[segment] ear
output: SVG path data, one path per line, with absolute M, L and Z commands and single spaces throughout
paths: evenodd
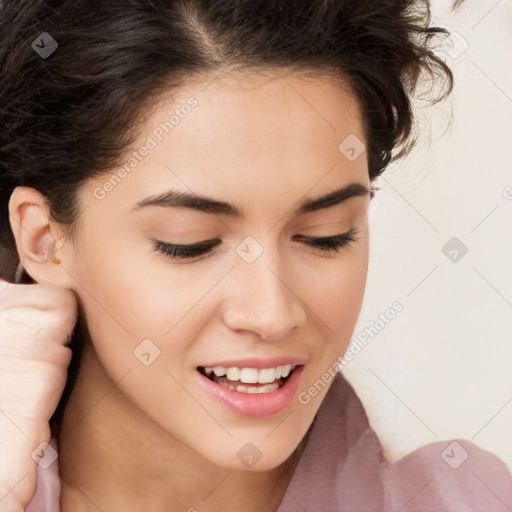
M 32 279 L 38 283 L 53 285 L 72 289 L 74 283 L 65 269 L 67 263 L 70 259 L 70 243 L 66 243 L 65 235 L 60 225 L 50 219 L 50 210 L 45 196 L 33 188 L 25 187 L 16 187 L 12 192 L 9 202 L 9 211 L 10 223 L 21 264 Z

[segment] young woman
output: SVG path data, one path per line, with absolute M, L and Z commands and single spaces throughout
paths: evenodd
M 432 52 L 428 43 L 440 30 L 429 27 L 428 4 L 418 1 L 299 1 L 113 0 L 109 2 L 77 1 L 9 1 L 1 3 L 0 153 L 1 229 L 6 279 L 0 294 L 2 444 L 2 502 L 12 510 L 64 512 L 87 511 L 345 511 L 506 510 L 512 506 L 512 481 L 502 461 L 464 440 L 435 443 L 389 465 L 354 391 L 337 370 L 357 322 L 366 283 L 369 244 L 367 215 L 375 178 L 410 147 L 412 119 L 410 100 L 420 80 L 444 80 L 448 94 L 452 79 L 449 69 Z

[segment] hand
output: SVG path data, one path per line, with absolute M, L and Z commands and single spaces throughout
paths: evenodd
M 73 353 L 67 345 L 77 319 L 77 301 L 73 291 L 42 284 L 13 284 L 0 279 L 0 511 L 5 512 L 22 512 L 35 493 L 37 464 L 31 453 L 43 442 L 49 442 L 51 437 L 49 422 L 59 402 L 67 380 L 67 370 Z

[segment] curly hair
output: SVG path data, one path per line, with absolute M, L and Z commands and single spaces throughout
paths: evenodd
M 118 166 L 137 135 L 137 127 L 147 106 L 162 94 L 185 83 L 187 78 L 224 69 L 246 71 L 265 69 L 311 70 L 341 78 L 357 100 L 365 128 L 369 176 L 372 181 L 379 176 L 392 160 L 406 154 L 413 144 L 411 99 L 424 75 L 434 81 L 439 78 L 447 85 L 433 102 L 441 99 L 451 92 L 453 78 L 450 69 L 431 49 L 431 39 L 447 30 L 430 26 L 431 15 L 428 0 L 121 0 L 5 0 L 0 2 L 0 168 L 0 241 L 5 257 L 15 261 L 17 256 L 8 217 L 8 201 L 16 186 L 28 186 L 39 190 L 47 199 L 52 219 L 66 226 L 72 226 L 77 217 L 77 189 L 87 179 Z M 59 44 L 57 49 L 44 59 L 32 46 L 44 31 Z M 56 415 L 63 411 L 60 403 Z

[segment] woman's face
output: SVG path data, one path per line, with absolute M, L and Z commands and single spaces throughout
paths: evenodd
M 143 417 L 152 430 L 179 441 L 216 465 L 239 470 L 269 470 L 287 460 L 306 433 L 330 385 L 329 375 L 347 348 L 360 311 L 366 280 L 369 248 L 367 214 L 370 194 L 361 193 L 307 208 L 300 207 L 352 184 L 370 187 L 361 118 L 352 96 L 326 78 L 307 78 L 294 74 L 284 78 L 276 74 L 200 79 L 174 91 L 146 117 L 140 141 L 126 157 L 126 166 L 88 181 L 80 190 L 81 210 L 76 241 L 67 264 L 86 319 L 96 358 L 127 404 L 126 426 Z M 354 240 L 335 251 L 308 244 L 308 237 L 330 237 L 350 232 Z M 239 373 L 231 369 L 215 383 L 200 373 L 213 366 L 247 368 Z M 174 255 L 166 244 L 188 245 L 213 240 L 200 251 Z M 284 385 L 275 375 L 271 367 L 297 365 Z M 178 192 L 195 197 L 186 201 L 176 199 Z M 206 204 L 194 196 L 207 197 L 213 203 Z

